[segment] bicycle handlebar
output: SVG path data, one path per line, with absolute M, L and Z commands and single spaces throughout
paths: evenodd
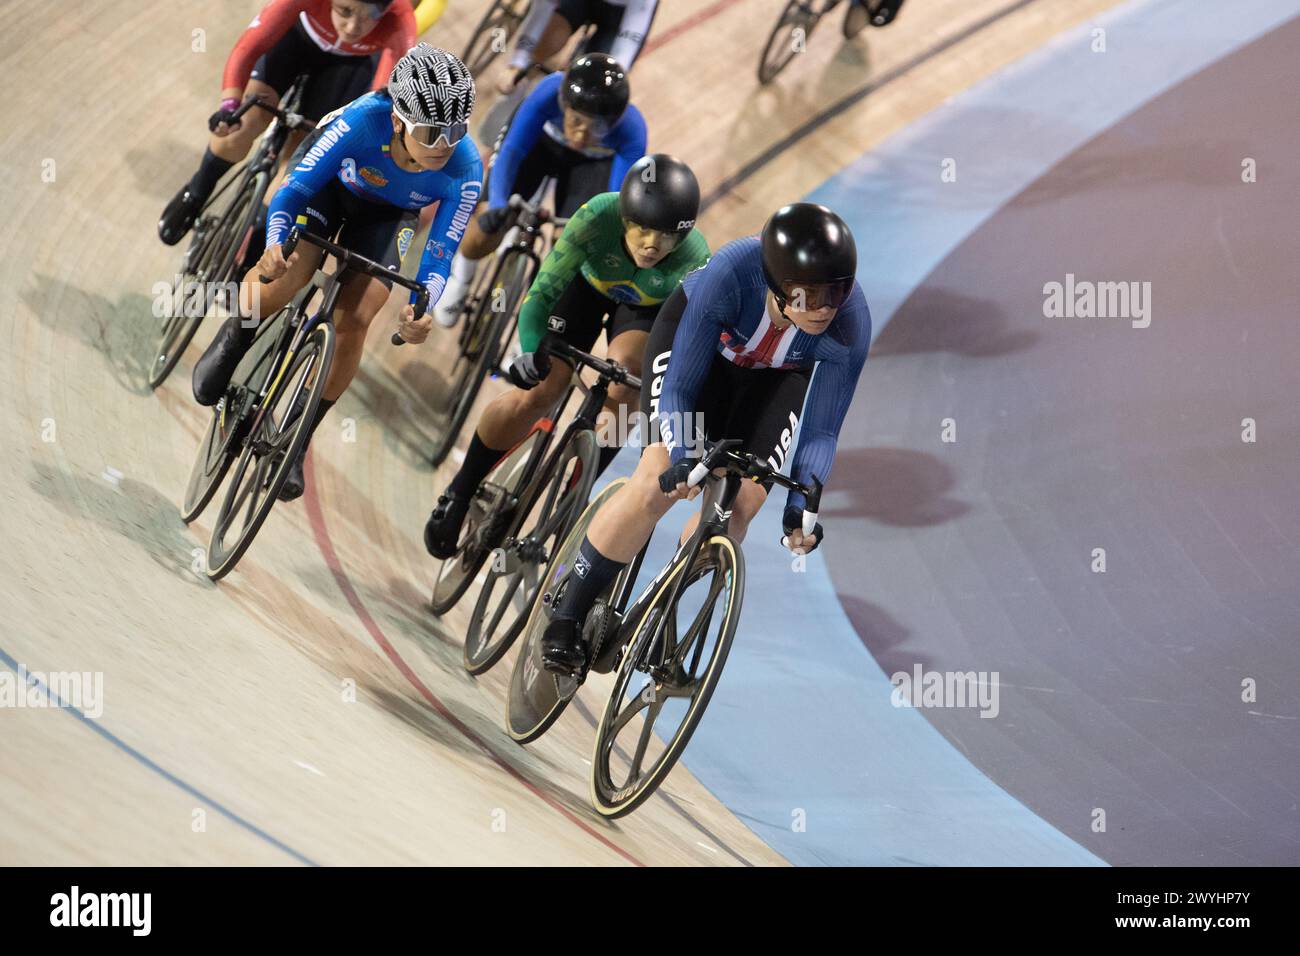
M 557 227 L 564 227 L 569 221 L 569 217 L 559 217 L 539 204 L 534 204 L 524 199 L 522 195 L 516 193 L 511 195 L 506 207 L 514 213 L 516 221 L 522 213 L 526 213 L 535 218 L 537 226 L 548 222 Z
M 302 128 L 313 131 L 316 127 L 316 123 L 300 114 L 285 111 L 276 106 L 271 106 L 259 97 L 248 101 L 240 107 L 234 118 L 237 119 L 252 106 L 256 105 L 271 113 L 292 129 Z
M 415 320 L 420 319 L 428 309 L 429 291 L 421 284 L 400 274 L 395 270 L 386 267 L 308 231 L 294 227 L 280 248 L 286 261 L 294 252 L 300 241 L 306 241 L 317 246 L 340 261 L 340 271 L 352 270 L 375 278 L 393 282 L 415 293 L 417 297 L 415 304 Z M 398 333 L 394 333 L 392 339 L 394 345 L 406 344 Z M 266 283 L 273 281 L 259 275 L 259 282 Z
M 545 339 L 536 351 L 561 356 L 591 369 L 601 376 L 615 383 L 624 384 L 633 389 L 641 389 L 641 380 L 620 364 L 598 358 L 573 346 L 562 339 Z
M 723 467 L 728 471 L 759 482 L 770 481 L 788 490 L 801 492 L 806 499 L 801 522 L 803 535 L 811 535 L 814 531 L 818 520 L 823 484 L 814 474 L 808 486 L 783 475 L 765 461 L 760 461 L 753 453 L 738 453 L 731 450 L 742 443 L 740 439 L 724 439 L 714 444 L 690 473 L 687 480 L 688 487 L 697 486 L 714 468 Z

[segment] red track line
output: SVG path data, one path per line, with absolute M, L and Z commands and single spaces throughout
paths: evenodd
M 642 55 L 650 53 L 718 14 L 727 8 L 735 4 L 739 0 L 717 0 L 712 4 L 699 10 L 672 27 L 660 33 L 652 35 L 646 42 L 642 51 Z
M 433 709 L 465 737 L 485 752 L 495 763 L 532 793 L 592 837 L 634 865 L 641 866 L 645 864 L 595 830 L 528 779 L 457 718 L 425 685 L 393 647 L 363 603 L 342 567 L 327 529 L 315 486 L 312 457 L 309 453 L 305 463 L 305 493 L 303 498 L 310 524 L 319 549 L 337 584 L 364 627 L 392 663 Z

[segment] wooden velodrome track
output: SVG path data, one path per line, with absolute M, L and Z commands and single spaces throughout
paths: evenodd
M 531 748 L 518 748 L 500 728 L 509 660 L 477 683 L 462 672 L 460 641 L 469 600 L 440 623 L 425 612 L 433 565 L 419 539 L 433 495 L 446 479 L 422 464 L 432 434 L 421 407 L 441 382 L 438 334 L 423 348 L 387 349 L 393 306 L 375 324 L 367 358 L 353 387 L 313 442 L 306 498 L 276 511 L 235 573 L 218 586 L 190 571 L 211 526 L 182 524 L 176 510 L 206 414 L 190 398 L 189 368 L 215 327 L 206 324 L 176 375 L 155 395 L 143 384 L 154 283 L 170 280 L 180 254 L 156 241 L 157 213 L 197 161 L 224 56 L 258 3 L 10 1 L 12 29 L 0 33 L 0 64 L 13 92 L 1 107 L 0 256 L 0 435 L 4 484 L 0 668 L 104 673 L 104 713 L 95 721 L 51 709 L 0 709 L 0 864 L 518 863 L 773 864 L 784 862 L 679 766 L 654 800 L 613 826 L 586 807 L 592 724 L 575 710 Z M 771 88 L 758 87 L 754 65 L 781 4 L 775 0 L 663 0 L 649 45 L 633 74 L 634 97 L 649 119 L 652 149 L 674 152 L 691 162 L 710 201 L 700 224 L 714 246 L 757 228 L 775 205 L 799 198 L 854 158 L 947 98 L 1113 4 L 1110 0 L 911 0 L 897 25 L 842 43 L 836 14 Z M 460 51 L 485 0 L 456 0 L 424 39 Z M 775 150 L 791 133 L 832 108 L 839 111 L 800 141 Z M 207 52 L 191 51 L 197 29 L 205 31 Z M 342 440 L 344 420 L 355 422 L 355 443 Z M 347 680 L 356 681 L 356 702 L 343 699 Z

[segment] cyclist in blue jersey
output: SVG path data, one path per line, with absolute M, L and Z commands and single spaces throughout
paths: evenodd
M 448 289 L 434 316 L 443 327 L 454 326 L 480 260 L 495 251 L 508 225 L 508 201 L 513 193 L 529 199 L 546 177 L 556 178 L 555 214 L 567 218 L 595 194 L 619 191 L 629 168 L 646 153 L 647 133 L 644 116 L 630 101 L 630 89 L 624 69 L 607 54 L 597 53 L 578 56 L 564 74 L 554 73 L 541 80 L 521 103 L 489 161 L 486 207 L 470 225 L 452 266 Z
M 279 311 L 309 282 L 324 255 L 317 246 L 302 245 L 286 259 L 281 246 L 295 225 L 329 238 L 367 258 L 397 270 L 415 234 L 420 209 L 437 202 L 438 206 L 417 274 L 433 304 L 443 291 L 449 266 L 481 191 L 482 162 L 467 132 L 475 95 L 474 80 L 462 62 L 452 54 L 421 42 L 395 65 L 386 90 L 369 93 L 326 118 L 290 161 L 292 171 L 271 201 L 267 219 L 266 250 L 241 284 L 238 315 L 229 317 L 196 365 L 192 384 L 197 402 L 213 406 L 223 398 L 235 368 L 252 341 L 259 321 Z M 354 274 L 345 280 L 335 314 L 336 348 L 319 411 L 307 438 L 348 386 L 359 365 L 369 324 L 387 300 L 392 283 Z M 399 334 L 409 343 L 424 342 L 433 324 L 428 315 L 415 322 L 412 296 L 400 316 Z M 301 495 L 303 449 L 286 480 L 280 498 L 288 501 Z
M 742 439 L 740 450 L 754 453 L 777 468 L 784 467 L 801 414 L 803 425 L 791 472 L 800 483 L 828 479 L 840 430 L 870 346 L 871 320 L 864 294 L 855 279 L 856 247 L 849 228 L 838 215 L 821 205 L 798 203 L 780 208 L 768 221 L 760 237 L 743 238 L 723 246 L 703 268 L 690 274 L 661 308 L 645 348 L 641 404 L 651 430 L 633 478 L 607 501 L 591 522 L 575 562 L 575 572 L 553 611 L 542 641 L 546 668 L 569 674 L 583 666 L 588 651 L 581 630 L 587 613 L 615 575 L 645 545 L 657 521 L 678 499 L 693 499 L 702 489 L 687 487 L 686 478 L 704 451 L 704 440 Z M 783 517 L 786 546 L 803 554 L 817 548 L 825 534 L 820 524 L 805 538 L 801 526 L 803 495 L 790 492 Z M 740 540 L 771 487 L 745 481 L 734 504 L 729 532 Z M 693 532 L 696 514 L 684 534 Z

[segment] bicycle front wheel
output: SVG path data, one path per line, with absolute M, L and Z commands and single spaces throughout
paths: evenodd
M 808 0 L 790 0 L 770 35 L 759 63 L 758 76 L 760 84 L 767 84 L 786 68 L 797 54 L 804 52 L 807 40 L 819 19 L 819 14 L 812 10 Z
M 272 508 L 294 459 L 302 452 L 324 391 L 335 347 L 335 328 L 326 321 L 313 330 L 296 353 L 267 398 L 265 407 L 255 416 L 212 532 L 208 555 L 209 576 L 214 582 L 229 573 L 247 550 Z M 291 421 L 291 413 L 300 392 L 307 396 L 301 414 Z M 288 357 L 276 356 L 279 361 L 288 361 Z
M 468 627 L 464 647 L 464 666 L 470 674 L 481 674 L 496 664 L 512 645 L 526 623 L 551 554 L 557 543 L 565 538 L 585 507 L 592 487 L 598 455 L 595 436 L 589 429 L 576 432 L 556 461 L 555 470 L 541 479 L 530 521 L 520 523 L 521 531 L 496 549 Z
M 470 587 L 484 564 L 505 537 L 514 521 L 517 500 L 523 491 L 522 480 L 536 443 L 547 440 L 546 432 L 535 430 L 494 466 L 477 489 L 471 499 L 455 554 L 443 562 L 434 585 L 430 611 L 439 617 L 452 608 Z
M 219 219 L 202 220 L 195 226 L 193 238 L 172 296 L 172 311 L 176 313 L 166 319 L 155 342 L 148 375 L 150 389 L 157 389 L 171 374 L 214 303 L 208 290 L 215 290 L 220 294 L 230 294 L 224 285 L 231 280 L 235 256 L 254 224 L 256 212 L 252 200 L 254 195 L 260 195 L 257 179 L 247 179 L 240 187 Z M 202 296 L 201 303 L 191 302 L 190 289 Z
M 504 52 L 528 9 L 528 0 L 495 0 L 481 19 L 461 58 L 476 79 L 490 66 L 500 52 Z
M 738 625 L 744 588 L 744 556 L 731 538 L 718 534 L 702 545 L 688 573 L 687 583 L 673 604 L 674 585 L 682 570 L 665 575 L 631 636 L 612 691 L 598 727 L 592 765 L 590 797 L 596 811 L 609 819 L 631 813 L 655 792 L 683 753 L 718 683 Z

